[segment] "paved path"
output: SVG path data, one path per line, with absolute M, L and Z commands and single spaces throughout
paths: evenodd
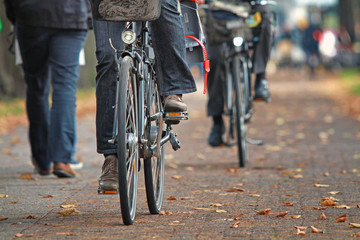
M 256 112 L 249 127 L 250 137 L 265 139 L 265 146 L 250 146 L 250 161 L 244 169 L 237 169 L 236 148 L 211 148 L 206 145 L 206 140 L 211 124 L 205 113 L 206 97 L 201 94 L 203 86 L 199 83 L 199 92 L 185 97 L 190 109 L 190 120 L 176 127 L 183 148 L 175 153 L 168 147 L 166 151 L 166 177 L 163 209 L 166 215 L 150 215 L 147 209 L 143 180 L 141 180 L 138 193 L 138 206 L 135 224 L 131 226 L 124 226 L 121 220 L 118 196 L 97 195 L 96 188 L 102 162 L 101 156 L 95 153 L 95 139 L 94 114 L 79 119 L 77 154 L 85 163 L 77 179 L 59 179 L 54 176 L 43 177 L 32 173 L 26 127 L 19 127 L 10 135 L 0 136 L 0 239 L 12 239 L 16 236 L 28 239 L 289 239 L 305 237 L 297 235 L 297 226 L 308 227 L 304 230 L 306 239 L 348 239 L 360 233 L 360 228 L 350 228 L 348 223 L 360 223 L 360 163 L 360 122 L 343 115 L 341 109 L 322 91 L 327 81 L 321 77 L 316 81 L 305 80 L 300 72 L 293 71 L 289 73 L 279 73 L 271 78 L 272 104 L 256 103 Z M 60 205 L 74 204 L 79 212 L 66 216 L 59 215 Z M 331 198 L 339 208 L 320 204 L 323 198 Z M 312 234 L 311 225 L 325 232 Z M 345 222 L 334 222 L 337 218 L 346 214 Z M 21 179 L 27 171 L 33 180 Z M 326 220 L 318 220 L 320 213 L 326 215 Z M 259 215 L 264 209 L 271 209 L 268 214 Z M 167 200 L 171 195 L 177 200 Z

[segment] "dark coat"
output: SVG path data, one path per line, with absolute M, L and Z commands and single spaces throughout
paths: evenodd
M 91 10 L 89 0 L 5 0 L 6 13 L 9 20 L 13 22 L 17 22 L 24 25 L 39 27 L 45 27 L 63 29 L 88 29 L 91 17 Z

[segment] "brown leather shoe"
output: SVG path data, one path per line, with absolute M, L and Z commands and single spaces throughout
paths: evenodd
M 70 164 L 71 163 L 55 162 L 54 163 L 54 167 L 53 174 L 59 177 L 60 178 L 72 178 L 76 176 L 78 174 L 73 170 L 71 169 Z
M 52 169 L 51 168 L 47 170 L 45 170 L 41 169 L 35 159 L 35 158 L 32 157 L 31 160 L 32 163 L 35 168 L 35 171 L 41 175 L 43 176 L 50 175 L 50 174 L 52 171 Z
M 118 187 L 118 178 L 117 161 L 117 157 L 114 155 L 107 155 L 105 159 L 104 163 L 102 167 L 102 174 L 100 178 L 99 179 L 99 187 L 101 190 L 108 191 L 113 191 L 111 190 L 117 191 Z
M 164 111 L 167 112 L 183 112 L 187 111 L 187 105 L 183 102 L 182 97 L 181 95 L 169 95 L 164 98 Z

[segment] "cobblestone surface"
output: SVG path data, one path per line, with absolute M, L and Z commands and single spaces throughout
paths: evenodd
M 29 239 L 294 239 L 347 239 L 358 236 L 360 228 L 350 228 L 348 223 L 360 223 L 360 174 L 360 122 L 343 115 L 341 109 L 323 92 L 327 79 L 321 77 L 316 81 L 304 80 L 299 72 L 279 73 L 270 78 L 270 86 L 273 101 L 269 104 L 255 103 L 256 111 L 248 128 L 250 137 L 266 141 L 264 146 L 249 146 L 250 160 L 244 169 L 237 169 L 236 148 L 210 148 L 205 142 L 212 123 L 206 115 L 206 97 L 199 92 L 183 97 L 189 108 L 190 120 L 175 127 L 182 145 L 181 149 L 175 153 L 168 145 L 166 151 L 166 173 L 163 209 L 166 215 L 150 215 L 146 205 L 145 191 L 141 169 L 138 195 L 137 214 L 134 226 L 126 226 L 122 224 L 118 195 L 98 196 L 96 190 L 103 157 L 96 154 L 94 114 L 79 119 L 77 154 L 84 162 L 84 168 L 79 170 L 80 176 L 74 179 L 59 179 L 54 176 L 43 177 L 33 173 L 30 158 L 26 126 L 18 127 L 9 135 L 0 136 L 0 239 L 24 238 Z M 58 215 L 62 204 L 75 204 L 78 212 L 67 216 Z M 335 203 L 335 207 L 321 205 L 322 199 L 331 197 Z M 297 235 L 296 226 L 306 227 L 305 236 Z M 33 180 L 21 179 L 20 175 L 30 172 Z M 325 232 L 312 234 L 311 225 Z M 345 222 L 334 222 L 337 218 L 346 214 Z M 270 213 L 262 216 L 258 212 L 271 208 Z M 322 212 L 326 215 L 326 220 L 317 219 Z M 172 195 L 177 200 L 167 200 Z M 235 188 L 239 191 L 228 191 Z M 285 216 L 279 217 L 280 212 Z

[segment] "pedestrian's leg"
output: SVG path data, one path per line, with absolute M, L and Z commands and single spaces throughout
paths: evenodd
M 50 54 L 49 58 L 51 69 L 51 80 L 53 88 L 52 99 L 52 103 L 50 117 L 50 124 L 48 141 L 49 157 L 54 163 L 64 163 L 69 164 L 73 155 L 73 151 L 76 138 L 76 101 L 77 83 L 79 76 L 79 55 L 87 35 L 87 31 L 83 30 L 60 30 L 52 37 L 50 47 Z
M 51 163 L 47 156 L 47 143 L 49 119 L 49 105 L 48 101 L 49 93 L 49 82 L 48 59 L 48 42 L 50 33 L 46 29 L 21 25 L 22 24 L 16 23 L 16 32 L 22 58 L 23 62 L 22 66 L 24 71 L 26 86 L 26 108 L 29 121 L 29 138 L 33 162 L 39 173 L 45 175 L 50 173 Z

